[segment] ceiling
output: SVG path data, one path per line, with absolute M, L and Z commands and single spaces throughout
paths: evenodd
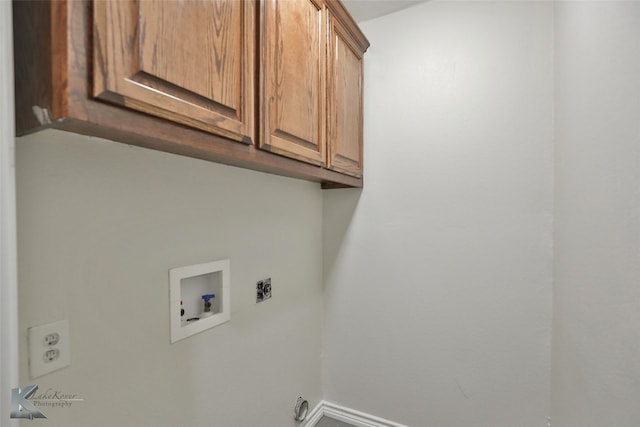
M 343 2 L 353 17 L 357 22 L 361 22 L 389 14 L 428 0 L 343 0 Z

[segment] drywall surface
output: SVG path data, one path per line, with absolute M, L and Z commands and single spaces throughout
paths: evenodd
M 44 408 L 48 426 L 163 426 L 276 427 L 297 425 L 292 416 L 295 399 L 303 394 L 313 407 L 321 400 L 322 257 L 322 194 L 317 184 L 259 173 L 67 133 L 48 131 L 17 140 L 18 245 L 21 385 L 37 384 L 41 393 L 50 390 L 77 395 L 85 400 L 64 408 Z M 226 258 L 231 259 L 231 322 L 170 345 L 168 269 Z M 26 356 L 26 332 L 28 327 L 68 318 L 71 332 L 71 367 L 33 380 L 28 379 Z M 255 302 L 255 282 L 271 276 L 274 297 L 258 306 Z
M 549 413 L 552 273 L 553 153 L 553 2 L 428 2 L 361 25 L 372 45 L 366 56 L 365 83 L 365 189 L 324 192 L 325 336 L 323 384 L 327 400 L 407 425 L 449 427 L 546 427 Z
M 556 195 L 556 249 L 552 359 L 552 425 L 562 427 L 634 427 L 640 425 L 640 70 L 640 3 L 635 1 L 613 2 L 556 2 L 556 9 Z
M 12 389 L 18 386 L 18 356 L 17 345 L 18 341 L 17 330 L 18 319 L 17 300 L 16 221 L 14 142 L 14 103 L 12 23 L 12 4 L 8 2 L 0 2 L 0 426 L 5 427 L 18 425 L 9 419 L 11 410 Z

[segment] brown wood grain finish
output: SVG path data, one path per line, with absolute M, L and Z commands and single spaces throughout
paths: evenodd
M 241 2 L 222 1 L 210 2 L 142 1 L 140 5 L 140 71 L 218 103 L 234 112 L 239 110 L 241 98 L 242 48 L 242 33 L 238 30 L 243 27 Z
M 254 140 L 254 66 L 255 38 L 254 2 L 228 0 L 176 2 L 170 1 L 113 0 L 94 2 L 95 44 L 94 67 L 94 96 L 107 101 L 122 105 L 239 141 L 250 142 Z
M 39 34 L 46 34 L 51 32 L 50 8 L 42 3 L 34 2 L 21 2 L 13 5 L 13 24 L 15 29 L 24 28 L 24 35 L 20 37 L 14 37 L 14 49 L 15 55 L 14 64 L 15 84 L 17 88 L 24 88 L 24 92 L 16 96 L 15 108 L 16 120 L 16 129 L 27 129 L 37 127 L 41 124 L 31 110 L 34 105 L 50 109 L 52 104 L 52 95 L 50 91 L 52 81 L 50 56 L 51 58 L 51 45 L 49 40 L 39 36 Z M 36 49 L 43 54 L 30 62 L 30 58 L 20 53 L 29 49 Z
M 363 54 L 352 37 L 338 20 L 331 17 L 330 22 L 329 61 L 329 89 L 328 93 L 329 103 L 329 127 L 328 168 L 357 177 L 362 177 L 363 135 Z
M 325 129 L 326 125 L 325 83 L 326 13 L 322 2 L 314 0 L 265 0 L 261 5 L 262 42 L 261 55 L 263 67 L 260 83 L 262 110 L 260 147 L 279 154 L 322 166 L 326 163 Z
M 370 44 L 366 37 L 359 28 L 357 24 L 344 5 L 340 0 L 325 0 L 326 5 L 330 13 L 332 18 L 340 22 L 357 48 L 362 53 L 366 52 Z
M 21 135 L 48 127 L 94 136 L 157 150 L 295 178 L 318 182 L 325 188 L 362 187 L 362 179 L 260 150 L 254 145 L 240 144 L 224 137 L 116 105 L 97 100 L 93 97 L 94 81 L 101 75 L 94 73 L 95 46 L 98 42 L 95 31 L 96 6 L 104 1 L 63 1 L 14 1 L 14 41 L 16 72 L 16 105 L 23 105 L 22 109 L 16 111 L 17 134 Z M 32 106 L 48 108 L 50 123 L 40 122 L 33 113 Z M 251 1 L 254 12 L 251 25 L 255 25 L 256 9 Z M 250 114 L 254 117 L 261 112 L 257 109 Z

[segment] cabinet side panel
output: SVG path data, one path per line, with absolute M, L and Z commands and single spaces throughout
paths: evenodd
M 52 94 L 51 3 L 42 1 L 13 1 L 14 50 L 15 96 L 16 133 L 20 135 L 46 124 L 52 110 Z M 34 111 L 34 107 L 41 114 L 37 117 Z

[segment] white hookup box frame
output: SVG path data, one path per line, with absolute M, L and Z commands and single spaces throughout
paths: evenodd
M 222 324 L 230 320 L 230 260 L 227 259 L 189 266 L 170 269 L 169 274 L 170 327 L 171 343 L 178 341 Z M 197 316 L 198 312 L 195 308 L 198 303 L 202 305 L 201 294 L 215 293 L 215 300 L 213 315 L 188 322 L 181 315 L 181 309 L 185 307 L 185 318 Z

